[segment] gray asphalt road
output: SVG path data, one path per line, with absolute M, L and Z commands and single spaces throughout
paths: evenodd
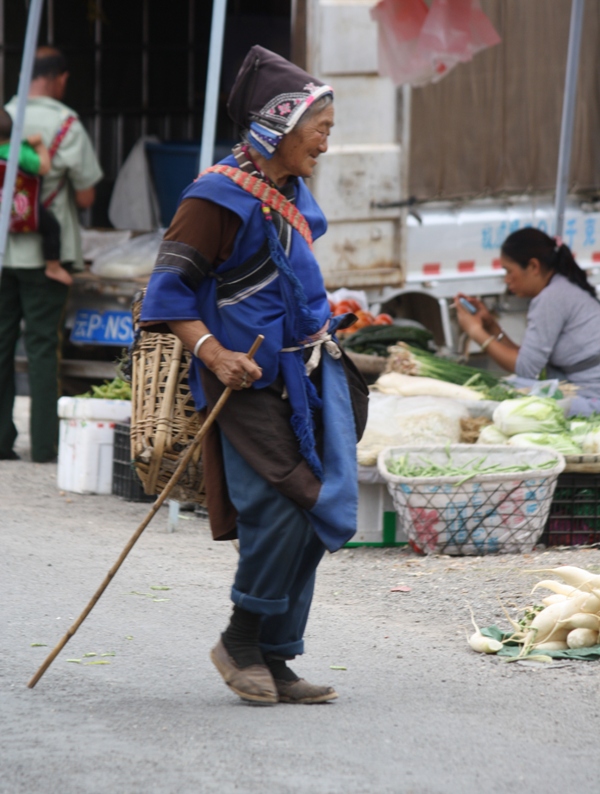
M 307 654 L 295 664 L 298 672 L 314 682 L 335 684 L 340 700 L 328 705 L 258 708 L 245 705 L 229 692 L 210 663 L 208 653 L 229 615 L 228 593 L 236 555 L 233 545 L 211 543 L 205 524 L 195 516 L 181 522 L 177 533 L 166 533 L 166 509 L 152 523 L 92 613 L 33 691 L 25 684 L 84 607 L 148 508 L 124 502 L 115 497 L 60 495 L 55 486 L 56 467 L 2 462 L 0 466 L 0 712 L 1 734 L 0 787 L 2 794 L 188 794 L 220 792 L 295 794 L 470 794 L 539 791 L 548 794 L 596 790 L 598 783 L 598 664 L 582 662 L 548 666 L 511 665 L 471 652 L 464 641 L 468 600 L 483 625 L 502 619 L 496 595 L 509 605 L 523 605 L 535 576 L 522 571 L 564 562 L 599 567 L 598 551 L 479 559 L 417 558 L 398 550 L 359 549 L 327 557 L 321 568 L 307 639 Z M 409 593 L 390 592 L 400 582 L 412 587 Z

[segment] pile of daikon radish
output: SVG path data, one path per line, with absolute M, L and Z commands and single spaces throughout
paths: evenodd
M 521 644 L 520 658 L 527 656 L 533 649 L 537 652 L 586 648 L 598 645 L 600 628 L 600 576 L 574 566 L 562 566 L 557 568 L 543 570 L 559 577 L 563 581 L 544 580 L 537 583 L 531 593 L 542 587 L 554 593 L 543 598 L 541 607 L 529 608 L 525 619 L 517 623 L 508 617 L 515 633 L 504 641 Z M 502 642 L 484 636 L 471 615 L 476 631 L 468 640 L 472 649 L 482 653 L 497 653 L 503 646 Z

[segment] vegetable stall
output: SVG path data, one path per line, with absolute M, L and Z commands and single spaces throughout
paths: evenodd
M 348 300 L 332 306 L 333 313 L 362 312 L 358 330 L 353 325 L 339 335 L 345 351 L 371 379 L 371 397 L 367 427 L 358 447 L 360 498 L 369 500 L 372 509 L 378 509 L 384 524 L 393 509 L 398 524 L 391 545 L 398 539 L 398 529 L 418 551 L 479 554 L 534 546 L 536 542 L 572 544 L 600 542 L 600 416 L 565 418 L 573 390 L 570 384 L 536 381 L 525 387 L 516 381 L 449 358 L 436 351 L 431 333 L 416 323 L 370 314 Z M 506 476 L 513 475 L 512 512 L 497 507 L 481 520 L 472 521 L 469 496 L 461 508 L 451 501 L 441 511 L 453 516 L 435 524 L 432 504 L 400 507 L 389 477 L 404 478 L 404 491 L 412 484 L 433 477 L 429 488 L 461 486 L 480 475 L 500 481 Z M 481 526 L 490 526 L 500 510 L 504 523 L 515 522 L 523 511 L 533 509 L 519 493 L 545 469 L 554 473 L 542 479 L 546 509 L 542 523 L 524 544 L 497 542 L 497 534 L 487 532 L 483 543 Z M 470 461 L 457 463 L 455 456 L 474 443 L 478 449 L 503 450 L 503 463 L 486 461 L 488 456 L 471 454 Z M 545 451 L 547 460 L 541 468 L 520 462 L 521 450 Z M 555 490 L 561 500 L 568 491 L 569 505 L 561 504 L 557 515 L 552 497 Z M 382 466 L 380 455 L 393 448 L 397 453 L 394 460 Z M 434 448 L 447 450 L 446 460 L 434 460 L 430 452 Z M 361 538 L 361 507 L 359 503 L 359 543 Z M 429 521 L 427 532 L 419 525 Z M 474 504 L 476 515 L 482 506 Z M 476 526 L 476 538 L 469 536 Z M 447 526 L 455 527 L 448 535 Z

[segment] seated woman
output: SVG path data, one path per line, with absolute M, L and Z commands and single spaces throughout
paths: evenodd
M 569 248 L 565 244 L 557 245 L 554 239 L 534 228 L 525 228 L 512 233 L 501 246 L 501 262 L 506 271 L 505 282 L 510 292 L 520 297 L 532 298 L 527 315 L 527 328 L 520 347 L 509 338 L 479 298 L 457 295 L 456 305 L 458 321 L 462 329 L 501 367 L 521 377 L 535 379 L 546 368 L 547 377 L 570 381 L 578 386 L 577 397 L 572 401 L 570 413 L 587 415 L 600 409 L 600 307 L 594 287 L 589 284 L 585 272 L 577 265 Z M 458 301 L 461 297 L 466 299 L 478 310 L 473 315 Z

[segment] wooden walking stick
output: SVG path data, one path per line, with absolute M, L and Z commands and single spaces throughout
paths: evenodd
M 232 387 L 226 387 L 222 394 L 188 448 L 167 484 L 152 506 L 149 512 L 132 536 L 116 562 L 109 571 L 97 590 L 83 611 L 56 646 L 47 657 L 36 673 L 27 684 L 28 688 L 33 688 L 69 640 L 76 632 L 93 608 L 131 550 L 160 507 L 167 498 L 188 464 L 192 456 L 229 397 L 232 391 Z M 264 339 L 264 335 L 258 335 L 247 355 L 251 361 Z

